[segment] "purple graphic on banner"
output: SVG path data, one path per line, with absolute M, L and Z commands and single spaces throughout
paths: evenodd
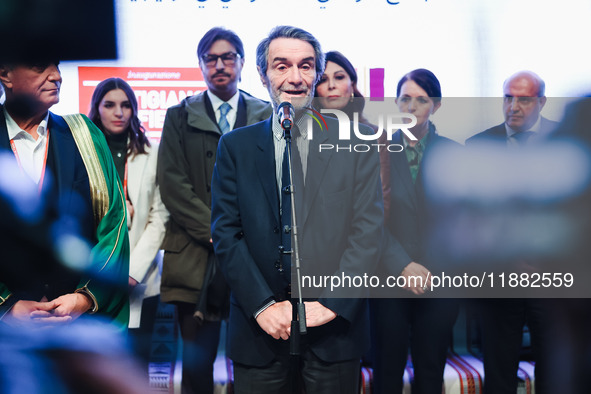
M 369 75 L 370 83 L 370 96 L 372 101 L 383 101 L 384 95 L 384 80 L 385 72 L 384 68 L 372 68 Z

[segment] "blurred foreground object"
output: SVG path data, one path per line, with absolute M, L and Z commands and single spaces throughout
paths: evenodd
M 2 50 L 0 56 L 5 62 L 24 61 L 45 61 L 54 59 L 69 60 L 84 60 L 113 59 L 117 57 L 115 21 L 114 16 L 114 2 L 109 0 L 97 1 L 53 0 L 49 1 L 39 0 L 1 0 L 0 5 L 0 36 L 5 38 L 12 37 L 12 39 L 3 39 Z
M 124 345 L 126 339 L 119 333 L 114 333 L 112 325 L 99 323 L 81 317 L 76 323 L 66 326 L 60 326 L 43 330 L 43 336 L 38 330 L 31 327 L 16 331 L 0 326 L 0 369 L 0 393 L 7 394 L 68 394 L 72 393 L 99 394 L 146 394 L 149 390 L 146 381 L 135 362 L 127 352 Z

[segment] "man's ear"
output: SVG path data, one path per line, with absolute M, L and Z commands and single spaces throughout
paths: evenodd
M 7 66 L 3 65 L 0 65 L 0 82 L 7 88 L 11 88 L 12 86 L 10 75 L 10 70 Z
M 240 67 L 238 73 L 238 81 L 241 82 L 241 74 L 245 61 L 245 60 L 242 56 L 240 59 Z
M 261 82 L 265 88 L 268 88 L 267 84 L 267 80 L 266 76 L 262 73 L 260 66 L 257 66 L 257 71 L 258 71 Z
M 540 107 L 540 111 L 543 108 L 547 100 L 546 96 L 543 96 L 539 98 Z

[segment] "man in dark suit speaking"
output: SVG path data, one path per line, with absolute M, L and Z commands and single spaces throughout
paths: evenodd
M 234 363 L 235 393 L 284 393 L 292 391 L 300 378 L 307 393 L 354 393 L 358 391 L 360 358 L 369 346 L 367 300 L 331 298 L 327 288 L 319 298 L 310 299 L 305 303 L 308 332 L 302 339 L 297 376 L 290 373 L 292 364 L 289 353 L 290 324 L 292 317 L 290 259 L 280 255 L 279 248 L 291 230 L 291 220 L 284 218 L 289 194 L 284 193 L 283 160 L 286 144 L 276 111 L 282 102 L 291 102 L 295 108 L 292 149 L 300 153 L 291 156 L 294 170 L 301 169 L 304 187 L 294 192 L 303 271 L 311 265 L 321 265 L 326 272 L 361 274 L 378 259 L 383 220 L 383 209 L 380 194 L 378 151 L 365 153 L 321 151 L 320 144 L 338 144 L 338 121 L 326 116 L 327 130 L 309 129 L 306 114 L 314 93 L 314 86 L 324 69 L 324 56 L 317 40 L 308 32 L 289 26 L 278 26 L 258 45 L 257 64 L 262 83 L 268 89 L 275 110 L 274 115 L 265 121 L 235 131 L 221 137 L 212 182 L 212 233 L 215 251 L 232 292 L 227 351 Z

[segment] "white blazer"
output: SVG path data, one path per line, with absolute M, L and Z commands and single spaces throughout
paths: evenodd
M 161 200 L 159 188 L 156 179 L 158 145 L 152 141 L 152 146 L 146 149 L 149 154 L 139 154 L 128 158 L 128 196 L 133 206 L 134 213 L 133 218 L 128 217 L 128 225 L 130 245 L 130 276 L 139 282 L 130 296 L 130 315 L 129 328 L 139 328 L 141 314 L 142 302 L 144 298 L 159 294 L 160 288 L 162 255 L 159 251 L 164 237 L 169 214 Z

